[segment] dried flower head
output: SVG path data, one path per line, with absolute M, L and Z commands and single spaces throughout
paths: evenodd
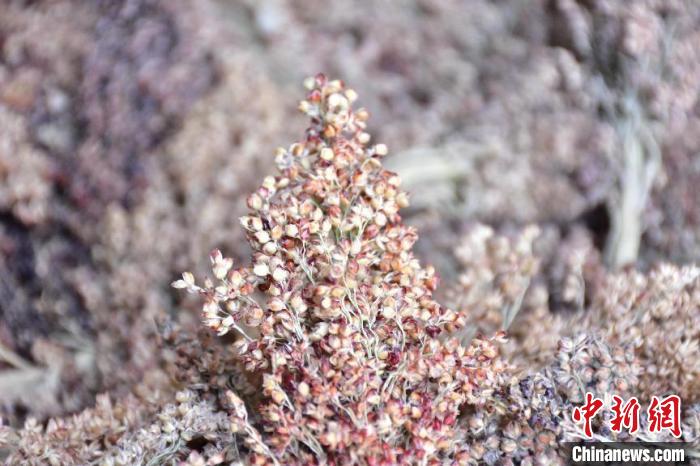
M 454 252 L 460 267 L 460 273 L 455 283 L 447 287 L 446 302 L 457 310 L 467 324 L 458 334 L 465 342 L 477 334 L 491 335 L 500 330 L 507 330 L 510 337 L 503 349 L 504 353 L 511 361 L 526 362 L 550 356 L 560 337 L 558 329 L 561 324 L 561 318 L 549 312 L 547 290 L 535 280 L 541 275 L 540 268 L 541 258 L 534 252 L 534 244 L 540 234 L 539 228 L 533 225 L 526 227 L 513 236 L 498 234 L 489 226 L 482 224 L 474 224 L 466 232 Z
M 700 401 L 700 361 L 698 356 L 700 336 L 700 268 L 692 266 L 680 267 L 662 264 L 646 274 L 630 271 L 606 276 L 593 295 L 592 309 L 574 324 L 601 331 L 612 344 L 627 344 L 632 346 L 645 368 L 640 380 L 640 389 L 645 396 L 669 393 L 679 394 L 688 403 Z
M 438 280 L 432 267 L 422 267 L 411 252 L 418 234 L 401 222 L 400 209 L 408 205 L 408 195 L 401 190 L 399 176 L 382 168 L 381 158 L 388 152 L 384 144 L 372 146 L 366 128 L 368 112 L 351 108 L 356 95 L 341 82 L 319 75 L 306 81 L 308 96 L 298 106 L 312 121 L 303 140 L 275 153 L 280 174 L 267 177 L 247 201 L 250 213 L 240 220 L 253 250 L 251 266 L 238 266 L 215 250 L 211 255 L 215 281 L 208 279 L 200 286 L 188 272 L 172 285 L 202 296 L 204 324 L 221 335 L 234 331 L 241 337 L 234 343 L 247 372 L 261 376 L 263 399 L 257 407 L 258 419 L 249 420 L 238 397 L 230 394 L 235 430 L 248 434 L 252 463 L 306 464 L 319 462 L 331 464 L 388 464 L 437 461 L 450 457 L 459 446 L 454 441 L 468 429 L 456 421 L 465 405 L 481 405 L 503 367 L 492 341 L 476 339 L 466 348 L 454 340 L 439 340 L 440 333 L 464 326 L 463 317 L 432 300 Z

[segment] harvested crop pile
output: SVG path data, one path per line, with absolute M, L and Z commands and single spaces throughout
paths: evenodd
M 570 415 L 589 393 L 607 400 L 614 394 L 647 406 L 654 397 L 681 396 L 682 439 L 700 456 L 700 229 L 698 105 L 700 5 L 685 1 L 563 0 L 385 3 L 220 0 L 10 1 L 0 13 L 0 459 L 8 464 L 558 464 L 567 461 L 561 442 L 586 436 Z M 594 440 L 671 440 L 669 432 L 614 433 L 602 414 L 593 422 Z M 309 75 L 300 109 L 308 119 L 307 131 L 294 112 L 299 82 Z M 323 69 L 344 81 L 314 74 Z
M 700 309 L 696 289 L 700 276 L 696 270 L 667 267 L 646 277 L 608 277 L 599 286 L 603 294 L 584 317 L 627 324 L 608 335 L 594 324 L 580 325 L 604 336 L 577 335 L 559 341 L 554 360 L 537 372 L 524 374 L 498 354 L 503 331 L 488 339 L 470 335 L 460 344 L 459 336 L 471 318 L 482 325 L 490 321 L 469 309 L 477 301 L 494 306 L 486 314 L 501 310 L 505 329 L 510 325 L 538 269 L 530 247 L 535 231 L 526 232 L 514 244 L 485 228 L 476 232 L 460 256 L 484 262 L 465 264 L 469 270 L 483 270 L 485 277 L 465 276 L 461 282 L 468 287 L 454 296 L 470 296 L 457 312 L 431 299 L 438 283 L 433 267 L 422 267 L 411 251 L 417 238 L 415 229 L 402 223 L 400 209 L 409 206 L 398 175 L 381 168 L 388 147 L 370 143 L 366 109 L 353 110 L 356 92 L 320 75 L 307 79 L 308 96 L 298 106 L 312 121 L 302 141 L 276 151 L 277 176 L 266 176 L 259 188 L 247 197 L 248 214 L 239 219 L 253 253 L 242 267 L 216 249 L 210 255 L 214 279 L 206 278 L 201 286 L 189 271 L 172 285 L 201 297 L 203 325 L 219 337 L 230 336 L 234 341 L 203 335 L 193 338 L 170 322 L 161 329 L 163 359 L 169 357 L 170 391 L 158 396 L 143 388 L 116 405 L 103 397 L 95 410 L 88 410 L 69 420 L 52 420 L 44 429 L 31 420 L 20 431 L 4 428 L 2 439 L 16 445 L 7 461 L 33 463 L 44 457 L 57 464 L 79 464 L 99 460 L 112 464 L 176 463 L 217 464 L 238 461 L 252 464 L 410 464 L 529 462 L 565 462 L 561 442 L 582 437 L 581 430 L 567 416 L 587 391 L 603 398 L 612 394 L 650 399 L 658 393 L 680 393 L 692 403 L 697 379 L 692 367 L 669 368 L 668 354 L 680 351 L 674 344 L 695 338 L 691 315 L 678 328 L 683 334 L 662 351 L 655 339 L 668 335 L 667 325 L 654 324 L 654 314 L 667 309 L 690 314 Z M 686 441 L 697 442 L 697 406 L 685 409 Z M 601 438 L 624 440 L 649 438 L 614 434 L 601 423 Z M 635 298 L 635 283 L 650 290 Z M 640 305 L 641 311 L 623 307 L 630 300 Z M 604 343 L 605 337 L 616 344 L 614 351 Z M 649 319 L 636 317 L 642 312 L 652 313 Z M 660 433 L 652 440 L 669 440 Z M 692 343 L 682 349 L 692 353 Z

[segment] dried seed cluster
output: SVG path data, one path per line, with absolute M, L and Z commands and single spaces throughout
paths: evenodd
M 172 285 L 202 297 L 204 327 L 194 336 L 176 322 L 162 326 L 162 362 L 172 379 L 156 397 L 145 386 L 115 404 L 100 396 L 98 406 L 71 418 L 54 420 L 43 426 L 32 419 L 19 431 L 0 425 L 0 456 L 10 447 L 7 464 L 105 465 L 160 464 L 200 466 L 258 464 L 565 464 L 561 442 L 580 438 L 582 429 L 569 418 L 587 390 L 602 398 L 614 393 L 625 397 L 678 392 L 684 397 L 683 440 L 698 446 L 700 426 L 695 363 L 699 275 L 696 268 L 661 267 L 648 273 L 609 274 L 601 265 L 588 238 L 573 235 L 544 255 L 533 249 L 538 230 L 530 227 L 509 238 L 479 224 L 468 232 L 457 253 L 463 269 L 460 281 L 446 293 L 458 312 L 442 307 L 432 297 L 438 283 L 433 269 L 420 266 L 412 253 L 417 233 L 402 223 L 398 210 L 408 204 L 396 175 L 383 169 L 384 145 L 370 145 L 366 130 L 367 111 L 351 109 L 356 96 L 341 83 L 318 76 L 307 81 L 308 98 L 299 105 L 312 121 L 303 141 L 276 152 L 280 175 L 267 178 L 248 199 L 249 214 L 240 219 L 253 251 L 250 265 L 240 267 L 217 250 L 210 254 L 214 277 L 199 284 L 190 272 Z M 598 440 L 670 440 L 666 435 L 614 435 L 603 416 L 594 422 Z M 518 363 L 520 353 L 544 352 L 542 371 L 533 371 L 532 365 L 510 366 L 498 355 L 503 348 Z M 498 331 L 522 307 L 510 331 L 514 341 L 507 343 Z M 463 337 L 469 325 L 496 338 Z M 599 335 L 570 336 L 581 329 L 595 329 Z
M 455 251 L 455 256 L 460 266 L 460 273 L 455 283 L 448 287 L 445 300 L 461 314 L 467 324 L 458 334 L 466 341 L 477 334 L 491 335 L 500 330 L 509 330 L 523 307 L 536 302 L 541 294 L 533 282 L 540 269 L 540 258 L 533 253 L 533 244 L 541 232 L 535 225 L 525 228 L 512 238 L 497 234 L 491 227 L 483 224 L 475 224 L 469 228 L 463 236 Z M 510 344 L 505 349 L 508 355 L 522 350 Z M 532 346 L 536 351 L 537 345 Z
M 96 463 L 108 449 L 112 449 L 125 430 L 139 428 L 153 412 L 157 403 L 147 403 L 133 396 L 129 396 L 117 402 L 113 402 L 108 396 L 102 395 L 97 397 L 95 408 L 83 410 L 80 414 L 64 419 L 52 419 L 44 426 L 35 420 L 30 418 L 18 434 L 0 424 L 0 447 L 12 446 L 12 452 L 4 464 L 14 465 L 18 464 L 36 466 L 48 464 L 52 466 Z
M 308 96 L 298 107 L 312 120 L 304 140 L 276 153 L 280 175 L 267 177 L 247 201 L 251 212 L 241 220 L 253 252 L 251 267 L 237 267 L 217 250 L 210 254 L 216 281 L 208 280 L 200 287 L 188 272 L 173 285 L 203 296 L 204 324 L 222 335 L 234 330 L 242 336 L 235 343 L 247 371 L 261 375 L 264 398 L 258 409 L 262 419 L 252 427 L 242 402 L 232 397 L 239 422 L 234 427 L 248 434 L 254 463 L 306 464 L 317 460 L 331 464 L 362 464 L 372 458 L 373 464 L 436 463 L 459 450 L 457 418 L 466 404 L 478 404 L 503 366 L 491 341 L 474 340 L 469 347 L 436 338 L 446 330 L 453 331 L 464 325 L 463 317 L 432 300 L 437 281 L 433 268 L 420 266 L 411 251 L 417 237 L 415 230 L 401 223 L 399 209 L 409 205 L 398 176 L 382 168 L 381 159 L 388 151 L 383 144 L 371 145 L 366 129 L 367 111 L 351 108 L 357 94 L 339 82 L 319 75 L 306 81 Z
M 208 330 L 192 335 L 176 324 L 169 323 L 161 328 L 163 358 L 169 361 L 168 372 L 172 378 L 164 391 L 154 392 L 146 385 L 137 386 L 132 394 L 116 401 L 105 395 L 98 396 L 96 406 L 71 417 L 50 420 L 45 426 L 33 419 L 28 420 L 22 429 L 16 431 L 0 423 L 0 458 L 9 446 L 9 456 L 2 461 L 7 465 L 54 466 L 96 464 L 103 466 L 124 466 L 154 464 L 183 465 L 208 465 L 233 464 L 240 459 L 239 444 L 245 450 L 242 440 L 231 429 L 232 418 L 225 395 L 232 388 L 245 395 L 254 393 L 246 380 L 240 376 L 240 364 L 229 345 L 221 345 Z
M 641 368 L 630 345 L 622 345 L 612 349 L 600 337 L 589 334 L 580 334 L 574 337 L 561 339 L 553 362 L 540 371 L 520 376 L 501 374 L 502 384 L 492 394 L 487 407 L 478 409 L 461 419 L 471 429 L 462 442 L 467 446 L 463 464 L 514 465 L 535 465 L 568 464 L 567 455 L 562 442 L 580 440 L 583 435 L 581 426 L 572 423 L 571 412 L 575 406 L 579 406 L 587 390 L 608 402 L 613 393 L 623 397 L 636 396 Z M 606 412 L 594 419 L 595 439 L 601 441 L 673 441 L 669 433 L 649 434 L 642 429 L 633 436 L 626 432 L 615 434 L 609 427 L 610 413 Z M 688 408 L 684 416 L 684 441 L 697 443 L 699 439 L 697 427 L 700 420 L 696 406 Z M 646 422 L 644 413 L 641 422 Z
M 459 288 L 451 292 L 462 307 L 473 321 L 491 320 L 494 315 L 482 320 L 480 314 L 500 314 L 498 325 L 507 328 L 521 307 L 532 280 L 539 270 L 539 258 L 533 254 L 533 243 L 539 234 L 539 229 L 535 226 L 531 226 L 522 231 L 516 238 L 512 239 L 496 234 L 492 228 L 486 225 L 478 224 L 471 228 L 464 237 L 455 252 L 462 271 L 458 279 Z
M 700 360 L 697 356 L 700 349 L 700 268 L 694 266 L 680 267 L 662 265 L 645 274 L 634 271 L 608 275 L 595 293 L 591 311 L 582 316 L 576 324 L 601 331 L 612 344 L 631 344 L 646 369 L 640 379 L 640 389 L 646 395 L 673 392 L 689 403 L 700 401 Z

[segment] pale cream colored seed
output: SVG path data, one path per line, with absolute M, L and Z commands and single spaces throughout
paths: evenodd
M 222 325 L 228 328 L 234 325 L 234 319 L 233 317 L 229 315 L 222 320 Z
M 227 258 L 220 261 L 216 263 L 213 269 L 214 274 L 218 280 L 223 280 L 228 272 L 231 268 L 233 264 L 232 259 Z
M 274 177 L 270 176 L 266 176 L 263 181 L 262 186 L 269 190 L 274 190 L 276 186 L 276 182 Z
M 270 240 L 270 236 L 267 232 L 263 230 L 264 231 L 258 231 L 255 235 L 256 239 L 261 243 L 266 243 Z
M 305 308 L 306 306 L 303 299 L 300 296 L 296 295 L 289 301 L 291 305 L 294 310 L 299 311 Z
M 277 225 L 271 229 L 271 236 L 273 240 L 278 240 L 282 237 L 283 233 L 283 230 L 281 226 Z
M 396 196 L 396 202 L 399 208 L 405 208 L 409 206 L 409 201 L 408 196 L 406 193 L 402 192 Z
M 285 269 L 280 268 L 276 268 L 273 273 L 273 279 L 277 282 L 282 282 L 286 280 L 288 278 L 289 274 Z
M 305 114 L 310 112 L 311 107 L 311 103 L 305 100 L 303 100 L 299 102 L 298 106 L 298 110 Z
M 346 98 L 340 94 L 334 93 L 329 96 L 327 101 L 329 108 L 333 109 L 338 108 L 343 109 L 347 108 L 349 104 Z
M 280 390 L 275 390 L 271 393 L 271 397 L 275 403 L 280 404 L 284 401 L 285 397 L 283 392 Z
M 383 307 L 381 311 L 381 315 L 385 318 L 388 319 L 392 319 L 394 318 L 396 313 L 394 309 L 390 307 Z
M 288 236 L 292 237 L 296 237 L 298 234 L 298 228 L 295 224 L 290 224 L 285 227 L 285 234 Z
M 308 77 L 304 79 L 303 84 L 306 89 L 310 91 L 311 90 L 314 88 L 316 81 L 314 77 Z
M 256 264 L 254 267 L 253 271 L 255 275 L 262 277 L 269 275 L 270 271 L 268 265 L 266 264 Z
M 263 225 L 262 220 L 258 217 L 251 217 L 250 220 L 250 227 L 255 231 L 259 231 L 263 229 Z
M 278 298 L 274 298 L 269 301 L 268 306 L 269 309 L 274 312 L 278 312 L 284 309 L 285 308 L 285 304 L 282 300 Z
M 345 95 L 349 102 L 351 103 L 355 102 L 358 98 L 358 95 L 356 91 L 352 89 L 346 89 L 345 91 Z
M 273 255 L 277 252 L 278 248 L 276 243 L 272 241 L 270 241 L 263 246 L 263 252 L 268 255 Z
M 335 79 L 337 80 L 332 80 L 327 83 L 327 88 L 332 92 L 336 92 L 340 91 L 343 87 L 343 84 L 341 80 Z

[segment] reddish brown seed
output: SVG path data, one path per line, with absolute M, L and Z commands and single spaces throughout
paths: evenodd
M 387 360 L 388 361 L 390 365 L 394 366 L 398 365 L 401 359 L 401 352 L 397 350 L 394 350 L 389 353 Z

